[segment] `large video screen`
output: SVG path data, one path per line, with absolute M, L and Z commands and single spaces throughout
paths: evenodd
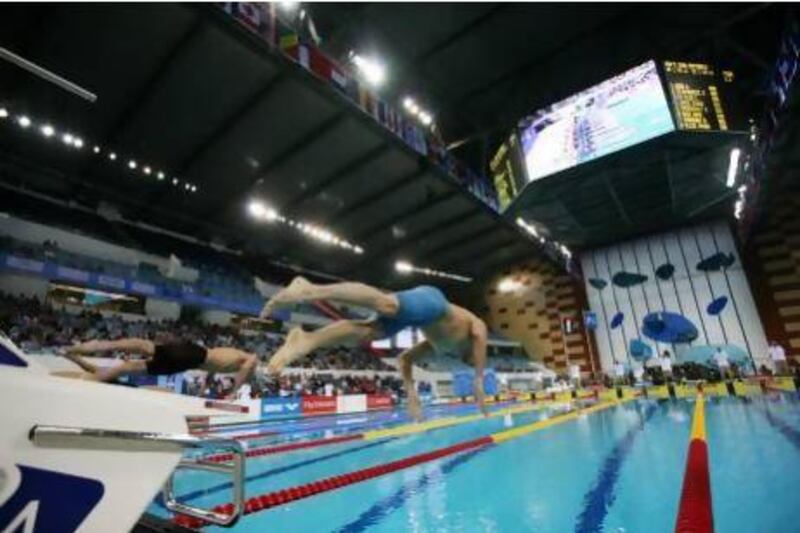
M 532 181 L 656 137 L 675 129 L 668 102 L 661 83 L 655 61 L 650 61 L 528 116 L 522 124 L 521 137 L 527 179 Z

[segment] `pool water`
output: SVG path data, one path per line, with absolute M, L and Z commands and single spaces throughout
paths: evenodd
M 539 532 L 647 532 L 674 531 L 684 473 L 694 402 L 637 400 L 578 417 L 505 442 L 454 455 L 242 517 L 233 531 L 446 532 L 534 531 Z M 750 399 L 708 398 L 705 409 L 714 519 L 717 532 L 800 532 L 795 511 L 800 503 L 800 401 L 788 395 Z M 565 407 L 553 406 L 518 414 L 492 417 L 411 435 L 364 440 L 247 459 L 247 497 L 257 495 L 418 454 L 558 415 Z M 176 492 L 189 504 L 206 507 L 231 501 L 230 486 L 220 477 L 201 472 L 188 472 L 177 475 Z M 320 421 L 300 421 L 290 436 L 269 436 L 270 445 L 290 439 L 312 439 L 342 431 L 331 417 L 325 429 Z M 361 417 L 360 430 L 406 424 L 402 413 L 373 413 Z M 169 514 L 155 503 L 149 511 L 162 517 Z M 454 411 L 440 408 L 432 416 L 453 416 Z M 456 416 L 474 413 L 472 407 L 458 407 Z

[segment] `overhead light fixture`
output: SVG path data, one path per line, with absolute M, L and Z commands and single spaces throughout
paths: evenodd
M 96 154 L 100 153 L 101 149 L 99 146 L 95 145 L 93 148 L 93 152 Z
M 127 165 L 129 169 L 133 169 L 132 170 L 137 168 L 137 162 L 134 160 L 129 160 Z
M 351 52 L 351 60 L 361 73 L 367 82 L 376 87 L 382 85 L 386 77 L 386 69 L 384 65 L 375 59 L 364 57 L 358 54 Z
M 110 152 L 108 156 L 111 161 L 113 161 L 117 159 L 117 156 L 115 152 Z
M 497 286 L 497 290 L 502 293 L 510 293 L 519 291 L 523 287 L 522 283 L 512 278 L 504 278 L 499 282 Z
M 297 11 L 300 3 L 293 1 L 281 1 L 277 3 L 281 9 L 286 12 L 291 13 Z
M 422 124 L 428 126 L 432 123 L 432 118 L 430 114 L 426 112 L 422 112 L 420 113 L 419 114 L 419 119 Z
M 8 118 L 9 114 L 8 110 L 4 107 L 0 107 L 0 119 L 4 119 Z
M 150 175 L 151 173 L 151 168 L 148 166 L 144 166 L 143 169 L 143 173 L 146 175 Z
M 68 133 L 64 133 L 62 136 L 62 140 L 64 144 L 68 145 L 72 145 L 74 140 L 74 138 L 72 134 Z
M 73 141 L 73 146 L 78 149 L 82 149 L 84 145 L 84 141 L 79 137 L 75 137 Z
M 51 137 L 55 134 L 55 130 L 52 125 L 47 124 L 42 126 L 40 132 L 46 137 Z
M 473 281 L 472 278 L 436 270 L 424 267 L 418 267 L 407 261 L 403 260 L 399 260 L 395 262 L 395 270 L 400 273 L 405 274 L 415 273 L 427 276 L 453 280 L 468 283 Z
M 178 178 L 173 178 L 172 180 L 172 184 L 175 186 L 176 186 L 180 183 L 179 182 Z
M 163 180 L 165 179 L 165 175 L 164 172 L 160 171 L 157 174 L 158 181 L 159 180 Z
M 739 161 L 741 154 L 741 150 L 738 148 L 734 148 L 730 151 L 729 160 L 729 166 L 728 168 L 726 186 L 731 189 L 734 186 L 739 165 Z
M 21 115 L 18 119 L 17 121 L 19 125 L 23 128 L 28 128 L 31 124 L 31 119 L 25 115 Z

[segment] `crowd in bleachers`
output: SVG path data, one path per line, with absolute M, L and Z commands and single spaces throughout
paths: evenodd
M 111 314 L 102 314 L 86 310 L 77 313 L 52 307 L 35 298 L 17 297 L 0 292 L 0 328 L 27 353 L 54 352 L 60 347 L 91 339 L 116 339 L 128 337 L 148 338 L 157 342 L 188 341 L 202 344 L 207 347 L 232 346 L 258 355 L 265 363 L 282 343 L 285 337 L 280 333 L 249 331 L 185 320 L 132 320 Z M 254 387 L 254 393 L 272 396 L 319 393 L 384 392 L 389 393 L 398 390 L 400 384 L 391 379 L 348 377 L 335 378 L 329 377 L 284 377 L 279 380 L 261 379 L 258 387 Z M 368 370 L 379 371 L 394 370 L 366 347 L 350 348 L 338 347 L 318 351 L 291 365 L 298 368 L 321 370 Z M 187 384 L 188 392 L 212 396 L 225 395 L 231 384 L 226 378 L 218 378 L 216 382 L 202 383 L 191 380 Z

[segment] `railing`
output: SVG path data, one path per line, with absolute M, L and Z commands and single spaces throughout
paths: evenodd
M 54 426 L 37 425 L 30 430 L 29 438 L 36 446 L 54 448 L 70 448 L 136 451 L 174 452 L 189 449 L 212 451 L 226 450 L 232 453 L 233 459 L 230 464 L 214 463 L 197 460 L 182 459 L 163 487 L 164 505 L 171 511 L 200 519 L 213 524 L 225 527 L 233 526 L 242 514 L 244 506 L 244 469 L 245 453 L 240 443 L 232 440 L 216 438 L 206 438 L 187 435 Z M 178 469 L 204 471 L 231 475 L 233 489 L 233 510 L 230 514 L 189 506 L 179 502 L 175 496 L 173 488 L 173 476 Z

